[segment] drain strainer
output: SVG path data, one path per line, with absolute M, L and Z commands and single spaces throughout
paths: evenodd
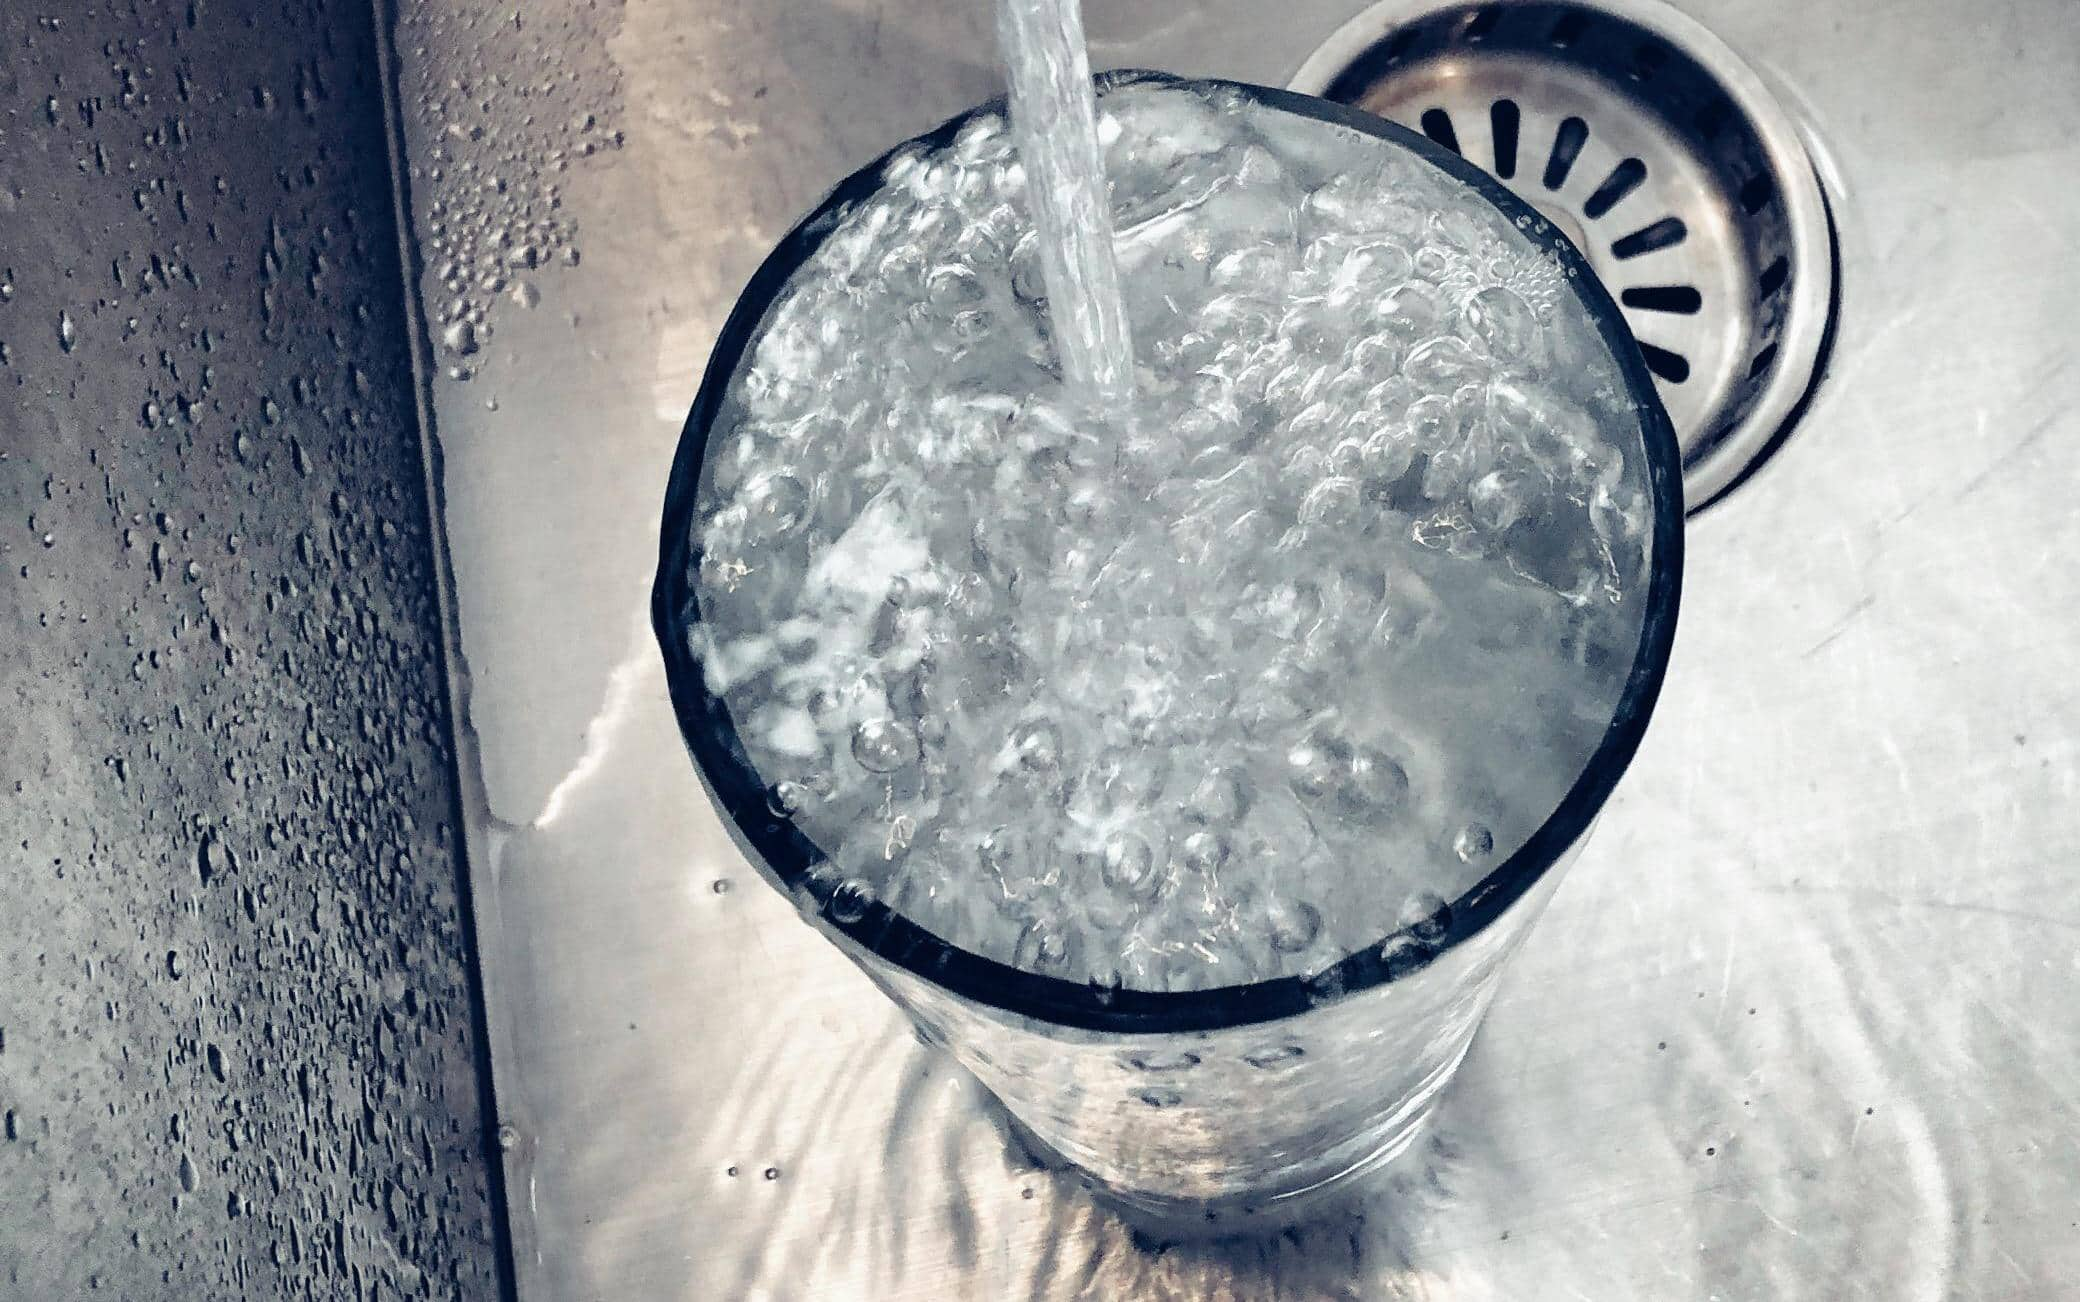
M 1821 361 L 1834 297 L 1833 237 L 1818 179 L 1794 125 L 1756 75 L 1703 27 L 1654 0 L 1478 4 L 1385 0 L 1340 29 L 1298 72 L 1292 88 L 1352 104 L 1416 129 L 1489 171 L 1568 234 L 1617 301 L 1659 386 L 1684 451 L 1686 501 L 1693 512 L 1724 492 L 1773 447 L 1800 409 Z

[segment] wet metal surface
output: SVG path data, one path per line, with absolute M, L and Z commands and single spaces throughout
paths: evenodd
M 397 39 L 421 247 L 465 198 L 454 159 L 519 119 L 621 133 L 621 147 L 567 155 L 556 218 L 583 260 L 535 276 L 536 305 L 496 298 L 466 379 L 436 381 L 436 402 L 465 681 L 475 871 L 523 1296 L 558 1298 L 1326 1297 L 2043 1298 L 2080 1283 L 2080 1148 L 2067 1121 L 2080 1099 L 2079 696 L 2072 690 L 2080 432 L 2074 370 L 2080 38 L 2058 0 L 1894 5 L 1877 24 L 1851 4 L 1693 0 L 1684 6 L 1775 77 L 1812 124 L 1842 225 L 1844 314 L 1830 374 L 1800 434 L 1741 492 L 1691 523 L 1683 619 L 1666 694 L 1639 761 L 1514 966 L 1428 1143 L 1367 1217 L 1244 1246 L 1147 1249 L 1017 1155 L 971 1084 L 916 1042 L 893 1009 L 735 858 L 682 753 L 643 618 L 665 470 L 709 343 L 740 283 L 788 223 L 851 166 L 997 90 L 984 5 L 868 3 L 541 5 L 514 34 L 469 27 L 441 0 L 413 0 Z M 1092 6 L 1094 60 L 1281 83 L 1358 5 L 1314 0 L 1297 6 Z M 509 114 L 473 106 L 546 81 L 531 41 L 554 47 L 592 80 Z M 523 165 L 482 162 L 505 176 L 508 194 L 534 183 Z M 573 146 L 513 137 L 484 155 Z
M 0 4 L 0 1300 L 497 1297 L 500 1272 L 492 1157 L 483 1123 L 430 515 L 415 416 L 373 14 L 351 0 L 265 5 L 10 4 Z

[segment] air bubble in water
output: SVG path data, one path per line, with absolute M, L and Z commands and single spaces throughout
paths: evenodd
M 1420 890 L 1408 897 L 1398 916 L 1399 927 L 1422 941 L 1435 941 L 1443 935 L 1449 924 L 1450 910 L 1448 902 L 1438 893 L 1428 890 Z
M 1162 881 L 1154 850 L 1146 838 L 1131 831 L 1119 830 L 1108 834 L 1102 852 L 1102 874 L 1106 884 L 1123 895 L 1145 900 L 1154 898 L 1161 891 Z
M 1231 826 L 1240 820 L 1250 803 L 1250 785 L 1246 773 L 1238 767 L 1224 766 L 1207 772 L 1193 789 L 1188 811 L 1194 819 L 1215 827 Z
M 844 924 L 857 923 L 864 918 L 873 901 L 872 891 L 866 882 L 852 877 L 842 881 L 832 890 L 826 908 L 831 919 Z
M 1310 903 L 1279 896 L 1274 897 L 1267 921 L 1267 936 L 1275 949 L 1288 953 L 1298 953 L 1312 945 L 1320 932 L 1321 918 L 1318 910 Z
M 1508 287 L 1493 285 L 1478 290 L 1468 297 L 1462 314 L 1468 332 L 1486 345 L 1493 356 L 1513 362 L 1532 358 L 1540 337 L 1536 313 L 1521 296 Z
M 752 538 L 757 541 L 769 541 L 797 528 L 807 519 L 811 506 L 810 491 L 793 475 L 778 473 L 759 478 L 747 489 L 746 496 Z
M 1472 863 L 1486 858 L 1493 852 L 1494 844 L 1492 833 L 1485 825 L 1473 823 L 1462 828 L 1453 838 L 1452 852 L 1463 862 Z
M 1043 920 L 1036 919 L 1028 923 L 1020 934 L 1013 952 L 1013 965 L 1028 971 L 1052 974 L 1061 970 L 1067 964 L 1068 952 L 1066 944 L 1058 930 Z
M 1022 768 L 1033 771 L 1052 771 L 1060 765 L 1062 740 L 1059 727 L 1046 718 L 1024 721 L 1015 728 L 1010 739 L 1013 752 Z
M 917 759 L 918 743 L 915 733 L 908 725 L 888 719 L 876 719 L 863 722 L 854 729 L 851 746 L 853 756 L 867 771 L 878 774 L 892 773 Z
M 1228 861 L 1231 850 L 1227 837 L 1218 832 L 1202 830 L 1188 834 L 1182 845 L 1182 861 L 1189 870 L 1201 874 L 1211 874 L 1222 868 Z

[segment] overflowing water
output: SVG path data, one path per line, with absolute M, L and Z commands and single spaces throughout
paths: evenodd
M 1000 116 L 976 117 L 942 150 L 903 149 L 780 294 L 733 378 L 714 425 L 694 524 L 699 621 L 686 632 L 773 800 L 824 851 L 830 915 L 850 921 L 879 899 L 956 944 L 1036 972 L 1137 989 L 1197 988 L 1318 970 L 1400 928 L 1434 933 L 1449 901 L 1516 850 L 1555 807 L 1606 730 L 1640 639 L 1649 512 L 1639 419 L 1618 369 L 1560 264 L 1479 195 L 1397 144 L 1217 90 L 1138 82 L 1105 93 L 1095 122 L 1111 180 L 1121 298 L 1143 358 L 1134 400 L 1098 414 L 1075 399 L 1028 204 L 1031 179 Z
M 1097 131 L 1095 102 L 1078 0 L 998 0 L 999 27 L 1018 162 L 1026 176 L 1025 200 L 1033 216 L 1050 323 L 1069 390 L 1093 406 L 1117 405 L 1132 399 L 1134 357 L 1118 281 L 1112 218 Z

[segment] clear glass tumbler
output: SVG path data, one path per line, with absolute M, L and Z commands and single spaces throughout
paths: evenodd
M 1237 1232 L 1288 1222 L 1330 1196 L 1354 1189 L 1411 1143 L 1467 1050 L 1508 958 L 1539 915 L 1637 747 L 1659 690 L 1672 641 L 1680 582 L 1682 517 L 1679 450 L 1650 378 L 1616 308 L 1574 248 L 1534 212 L 1462 159 L 1403 129 L 1339 105 L 1274 89 L 1225 83 L 1183 83 L 1223 87 L 1270 105 L 1392 140 L 1477 191 L 1559 260 L 1623 372 L 1648 458 L 1653 517 L 1643 627 L 1622 694 L 1599 744 L 1540 828 L 1493 871 L 1444 909 L 1312 975 L 1177 993 L 1104 988 L 1021 971 L 950 944 L 884 905 L 835 894 L 810 870 L 823 855 L 772 803 L 720 699 L 709 691 L 698 661 L 700 610 L 692 516 L 715 414 L 775 297 L 853 202 L 880 185 L 881 161 L 850 177 L 785 238 L 751 280 L 723 330 L 686 426 L 669 487 L 653 610 L 676 712 L 701 778 L 749 860 L 909 1013 L 927 1039 L 945 1049 L 1000 1099 L 1032 1145 L 1064 1159 L 1101 1198 L 1157 1234 Z M 910 144 L 942 146 L 976 113 L 1002 111 L 991 103 Z

